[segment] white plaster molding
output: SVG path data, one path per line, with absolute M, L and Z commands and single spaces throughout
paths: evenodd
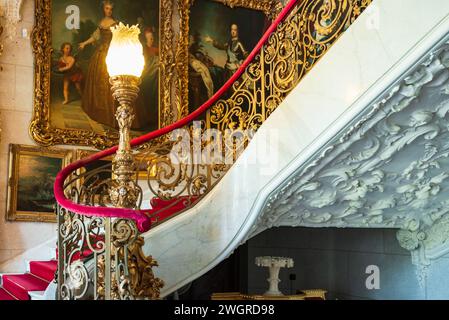
M 449 115 L 449 36 L 446 36 L 387 92 L 355 118 L 350 124 L 323 147 L 320 152 L 302 166 L 274 192 L 269 197 L 263 213 L 254 227 L 250 237 L 268 228 L 280 226 L 394 228 L 404 229 L 396 234 L 401 246 L 412 252 L 413 263 L 429 265 L 431 259 L 435 259 L 449 252 L 449 201 L 447 197 L 449 190 Z

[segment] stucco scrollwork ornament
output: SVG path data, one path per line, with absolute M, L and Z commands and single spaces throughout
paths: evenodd
M 420 231 L 414 231 L 414 232 L 407 230 L 399 230 L 397 233 L 397 241 L 398 239 L 400 245 L 407 250 L 410 251 L 417 249 L 422 241 L 426 238 L 426 234 L 424 232 Z
M 449 214 L 446 214 L 428 225 L 420 227 L 420 229 L 414 231 L 406 230 L 399 230 L 396 235 L 400 245 L 405 249 L 411 252 L 413 263 L 418 266 L 429 266 L 432 260 L 436 259 L 448 253 L 449 253 Z
M 426 266 L 433 260 L 449 252 L 449 201 L 446 194 L 449 189 L 449 89 L 449 35 L 433 47 L 425 56 L 420 59 L 400 78 L 393 83 L 369 106 L 306 162 L 299 166 L 293 174 L 268 197 L 263 211 L 249 236 L 253 236 L 269 228 L 281 226 L 375 228 L 398 228 L 397 238 L 401 246 L 411 252 L 413 263 L 419 266 Z

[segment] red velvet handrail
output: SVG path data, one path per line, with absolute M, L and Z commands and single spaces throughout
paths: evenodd
M 117 150 L 117 146 L 111 148 L 97 153 L 93 155 L 77 161 L 69 165 L 59 172 L 55 180 L 54 189 L 55 198 L 59 205 L 67 210 L 81 215 L 101 217 L 131 219 L 135 221 L 140 232 L 144 232 L 148 231 L 151 225 L 151 219 L 148 214 L 150 210 L 140 210 L 105 207 L 94 207 L 77 204 L 66 198 L 64 192 L 64 182 L 71 173 L 84 166 L 99 159 L 113 155 Z M 232 77 L 207 101 L 192 113 L 180 120 L 168 126 L 136 138 L 131 141 L 131 146 L 137 146 L 159 137 L 182 127 L 195 120 L 217 102 L 220 98 L 244 72 L 248 66 L 259 53 L 265 43 L 268 41 L 269 37 L 286 17 L 300 0 L 291 0 L 277 18 L 270 26 L 250 54 Z

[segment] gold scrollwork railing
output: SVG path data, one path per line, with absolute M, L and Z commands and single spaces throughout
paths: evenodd
M 234 130 L 238 129 L 242 130 L 250 128 L 256 130 L 279 105 L 288 94 L 296 87 L 299 82 L 313 67 L 332 45 L 371 2 L 371 0 L 319 0 L 315 1 L 302 1 L 293 11 L 285 22 L 280 24 L 256 59 L 247 69 L 244 75 L 232 86 L 232 94 L 229 98 L 218 101 L 215 106 L 208 111 L 206 128 L 216 128 L 221 131 L 228 129 Z
M 241 152 L 235 152 L 236 149 L 242 151 L 253 134 L 313 67 L 343 33 L 369 5 L 373 0 L 311 0 L 300 1 L 290 14 L 277 28 L 254 61 L 250 64 L 242 76 L 232 86 L 226 95 L 208 110 L 200 125 L 190 128 L 190 140 L 195 141 L 194 133 L 200 131 L 203 137 L 206 131 L 214 130 L 218 131 L 222 141 L 223 155 L 230 148 L 234 150 L 234 157 L 230 161 L 220 161 L 216 163 L 191 166 L 173 165 L 165 155 L 151 157 L 151 168 L 153 175 L 149 178 L 154 195 L 167 200 L 176 198 L 182 195 L 197 197 L 207 193 L 223 176 Z M 247 138 L 240 141 L 238 146 L 226 142 L 228 137 L 238 133 L 243 134 Z M 202 142 L 202 150 L 207 147 L 208 142 Z M 146 154 L 142 159 L 148 159 Z M 171 137 L 172 142 L 176 138 Z M 191 150 L 194 154 L 194 146 Z
M 138 232 L 135 226 L 129 220 L 123 219 L 114 220 L 109 218 L 88 218 L 70 213 L 60 208 L 58 214 L 61 225 L 59 235 L 61 243 L 58 247 L 59 261 L 58 281 L 59 285 L 58 298 L 64 300 L 86 300 L 90 299 L 99 300 L 159 299 L 163 281 L 155 277 L 152 270 L 158 264 L 150 257 L 146 257 L 141 250 L 144 243 L 143 238 L 138 236 Z

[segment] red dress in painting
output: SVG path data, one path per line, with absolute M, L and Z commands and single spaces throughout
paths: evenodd
M 75 63 L 72 68 L 64 72 L 64 80 L 67 80 L 72 83 L 81 83 L 84 78 L 81 68 Z M 58 63 L 58 68 L 65 68 L 68 64 L 61 59 Z

